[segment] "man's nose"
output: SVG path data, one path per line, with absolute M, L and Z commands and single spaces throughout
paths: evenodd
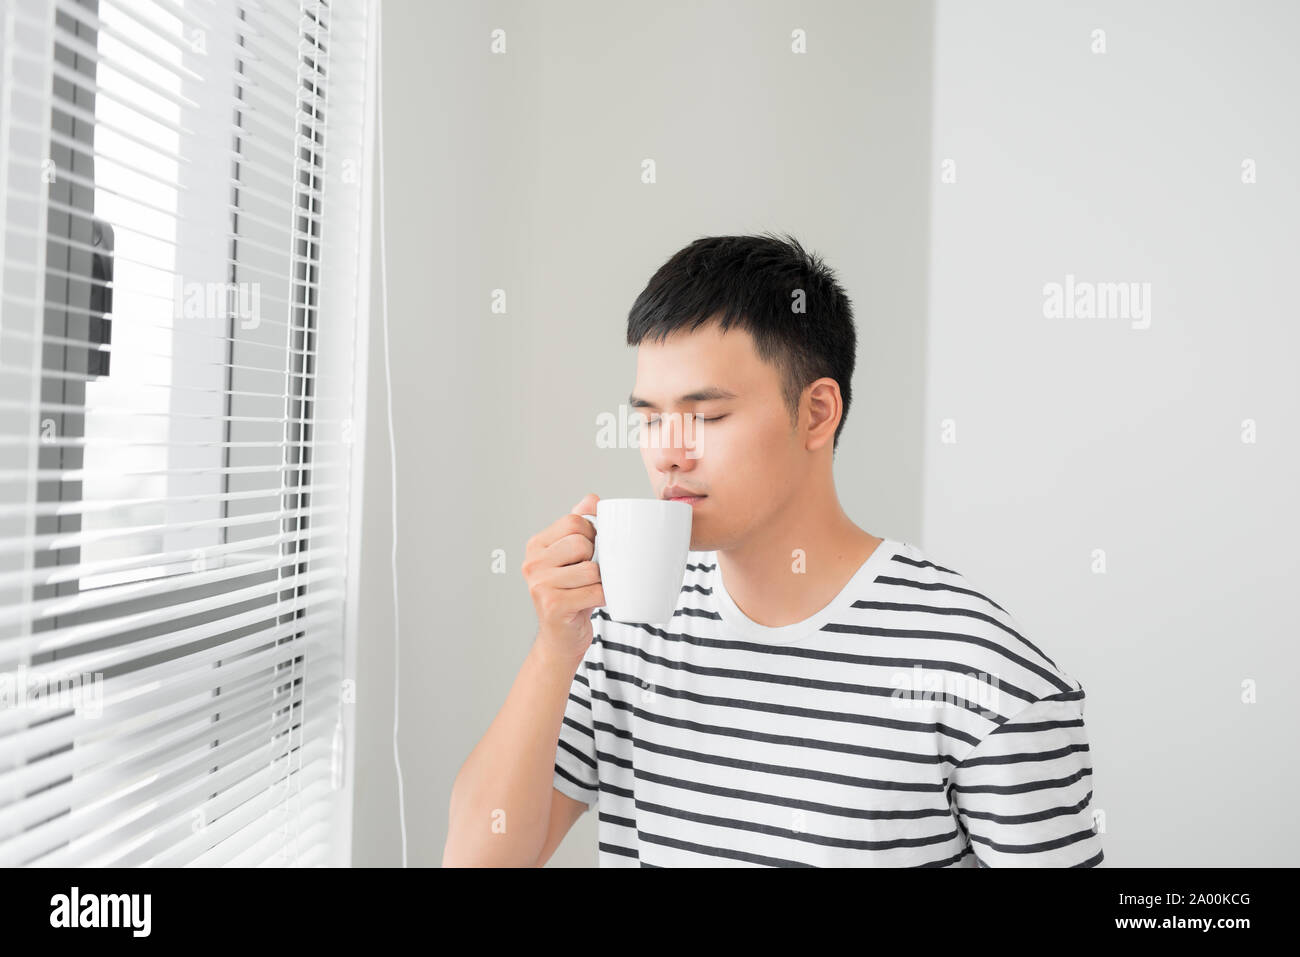
M 652 461 L 660 471 L 666 472 L 675 467 L 680 470 L 691 470 L 702 455 L 700 432 L 691 413 L 673 413 L 661 416 L 657 424 L 649 428 L 647 437 Z

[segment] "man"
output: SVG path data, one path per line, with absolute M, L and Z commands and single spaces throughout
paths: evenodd
M 691 554 L 676 610 L 668 627 L 614 622 L 605 613 L 591 525 L 578 515 L 595 513 L 594 494 L 528 541 L 523 569 L 539 618 L 539 632 L 504 706 L 462 768 L 453 789 L 444 865 L 543 865 L 584 810 L 597 805 L 602 866 L 1096 866 L 1104 857 L 1091 818 L 1091 763 L 1083 718 L 1084 690 L 1023 636 L 1014 618 L 957 572 L 928 561 L 916 546 L 864 532 L 842 510 L 833 483 L 832 460 L 850 405 L 856 338 L 850 302 L 831 272 L 792 238 L 765 236 L 704 237 L 676 253 L 652 278 L 628 315 L 627 343 L 639 348 L 632 404 L 645 419 L 641 453 L 655 496 L 689 500 L 693 509 Z

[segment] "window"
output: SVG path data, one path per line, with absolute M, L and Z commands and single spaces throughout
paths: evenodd
M 2 313 L 0 336 L 0 865 L 346 864 L 349 858 L 351 698 L 363 383 L 368 292 L 368 195 L 372 28 L 367 0 L 157 0 L 11 0 L 2 16 L 4 155 L 0 162 Z

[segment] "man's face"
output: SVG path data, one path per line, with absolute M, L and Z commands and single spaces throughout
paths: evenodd
M 690 332 L 678 332 L 662 343 L 644 342 L 639 346 L 633 412 L 646 417 L 640 428 L 641 453 L 655 497 L 662 498 L 669 484 L 706 496 L 693 505 L 692 550 L 734 548 L 781 510 L 800 486 L 809 462 L 783 399 L 778 371 L 758 356 L 749 332 L 734 326 L 724 334 L 714 321 Z M 733 393 L 735 398 L 682 399 L 688 395 L 712 389 Z

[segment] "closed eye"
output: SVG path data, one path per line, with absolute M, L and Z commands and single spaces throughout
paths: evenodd
M 695 415 L 694 420 L 698 422 L 711 422 L 718 421 L 727 417 L 727 414 L 707 418 Z M 658 424 L 658 418 L 647 418 L 647 424 L 654 425 Z

